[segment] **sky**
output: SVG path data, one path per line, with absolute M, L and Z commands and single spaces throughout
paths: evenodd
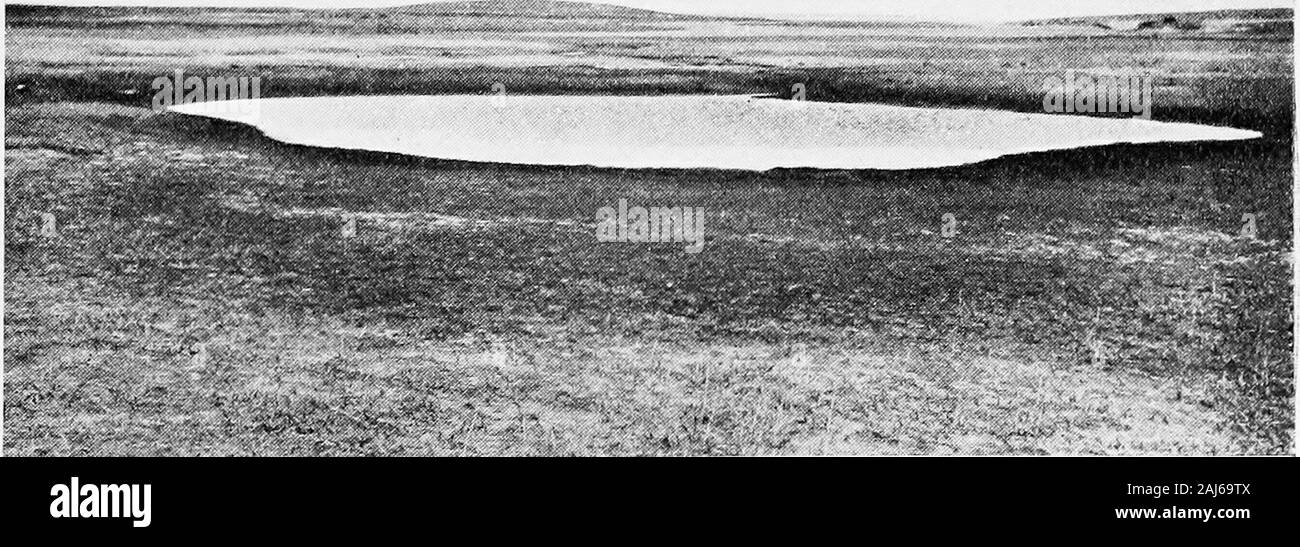
M 1240 8 L 1294 7 L 1294 0 L 1107 0 L 707 0 L 594 0 L 599 3 L 614 4 L 674 13 L 802 18 L 887 19 L 906 19 L 967 22 L 1036 19 L 1057 17 L 1193 11 Z M 251 7 L 275 6 L 316 8 L 371 7 L 428 3 L 417 0 L 5 0 L 9 3 L 67 5 L 232 6 Z

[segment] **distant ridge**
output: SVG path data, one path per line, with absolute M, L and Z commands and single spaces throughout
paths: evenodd
M 63 13 L 76 13 L 104 17 L 152 14 L 221 13 L 265 13 L 359 14 L 366 13 L 430 17 L 493 17 L 505 19 L 595 19 L 653 21 L 714 20 L 742 20 L 748 18 L 676 14 L 614 5 L 562 0 L 463 0 L 450 2 L 434 2 L 378 8 L 366 7 L 331 9 L 317 9 L 282 7 L 163 7 L 141 6 L 67 6 L 32 4 L 6 4 L 6 10 L 9 14 L 22 17 L 56 16 Z
M 857 26 L 966 26 L 973 23 L 908 17 L 888 17 L 859 18 L 848 15 L 784 15 L 756 13 L 752 15 L 712 15 L 671 13 L 624 6 L 568 0 L 457 0 L 457 1 L 415 3 L 403 6 L 316 9 L 292 7 L 163 7 L 141 6 L 66 6 L 31 4 L 6 4 L 7 25 L 19 25 L 60 21 L 103 26 L 106 22 L 88 23 L 94 19 L 119 18 L 122 24 L 130 23 L 129 18 L 150 15 L 185 17 L 197 14 L 219 14 L 231 18 L 222 25 L 236 25 L 238 14 L 292 14 L 309 18 L 316 15 L 350 18 L 377 16 L 405 19 L 476 19 L 506 21 L 533 21 L 550 24 L 563 20 L 649 23 L 677 21 L 742 21 L 761 24 Z M 992 24 L 1032 26 L 1045 25 L 1084 25 L 1118 29 L 1127 25 L 1117 23 L 1135 22 L 1133 26 L 1195 28 L 1208 21 L 1240 20 L 1256 21 L 1272 30 L 1286 30 L 1295 16 L 1292 8 L 1271 8 L 1267 9 L 1232 9 L 1208 11 L 1080 16 L 1000 21 Z M 184 24 L 200 25 L 200 21 L 189 21 Z M 1166 24 L 1175 19 L 1177 24 Z
M 614 5 L 562 0 L 478 0 L 474 1 L 437 2 L 384 8 L 357 8 L 386 13 L 431 16 L 466 17 L 482 16 L 538 18 L 623 19 L 656 20 L 699 20 L 720 18 L 677 14 Z
M 1044 25 L 1094 24 L 1120 20 L 1155 20 L 1167 17 L 1173 17 L 1190 22 L 1201 22 L 1206 20 L 1225 19 L 1267 20 L 1278 19 L 1285 19 L 1289 20 L 1294 18 L 1294 10 L 1290 8 L 1270 8 L 1268 9 L 1234 9 L 1188 12 L 1170 12 L 1072 17 L 1068 17 L 1020 21 L 1021 24 Z

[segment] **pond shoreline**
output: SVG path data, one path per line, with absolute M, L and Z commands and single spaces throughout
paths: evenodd
M 1259 132 L 1192 124 L 984 110 L 934 109 L 885 105 L 788 101 L 744 95 L 598 96 L 504 96 L 450 95 L 289 98 L 193 103 L 174 106 L 170 111 L 250 124 L 272 139 L 291 144 L 391 153 L 481 163 L 645 169 L 725 169 L 753 171 L 780 169 L 916 170 L 974 164 L 1005 156 L 1117 144 L 1248 140 L 1263 137 Z

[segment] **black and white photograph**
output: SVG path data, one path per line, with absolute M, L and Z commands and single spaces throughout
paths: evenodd
M 632 0 L 325 1 L 53 0 L 4 5 L 3 453 L 19 457 L 1145 456 L 1282 456 L 1295 454 L 1293 251 L 1294 16 L 1292 2 L 1237 0 L 738 1 Z

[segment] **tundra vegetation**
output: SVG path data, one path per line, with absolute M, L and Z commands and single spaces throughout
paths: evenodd
M 1197 23 L 1117 30 L 1083 20 L 983 27 L 730 21 L 554 3 L 510 2 L 350 11 L 7 8 L 5 111 L 5 451 L 10 455 L 719 454 L 1273 454 L 1293 451 L 1292 268 L 1292 53 L 1290 9 L 1197 17 Z M 448 161 L 292 146 L 271 141 L 245 126 L 153 111 L 151 82 L 170 73 L 260 79 L 263 96 L 489 93 L 495 84 L 526 94 L 790 93 L 800 83 L 809 100 L 1042 111 L 1044 77 L 1099 67 L 1157 69 L 1152 119 L 1256 129 L 1264 138 L 1237 143 L 1119 146 L 1019 156 L 955 168 L 902 172 L 564 169 Z M 694 255 L 676 246 L 596 242 L 594 213 L 619 201 L 705 210 L 708 243 Z

